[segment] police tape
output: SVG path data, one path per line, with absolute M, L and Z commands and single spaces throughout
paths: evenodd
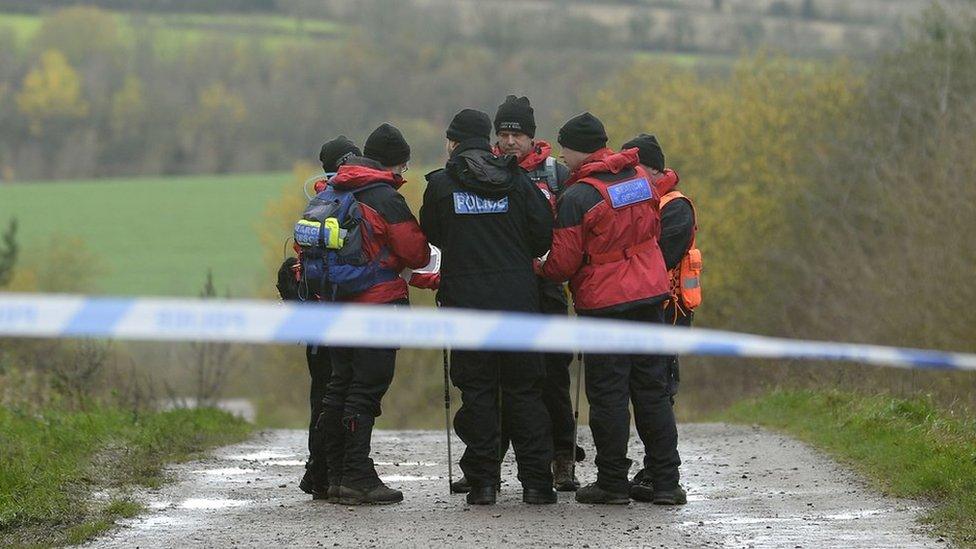
M 614 320 L 502 312 L 398 306 L 378 306 L 343 304 L 305 304 L 247 300 L 202 300 L 151 298 L 119 298 L 61 295 L 0 293 L 0 337 L 73 338 L 102 338 L 124 340 L 179 341 L 215 341 L 249 343 L 312 343 L 326 346 L 397 347 L 478 350 L 697 355 L 841 361 L 896 367 L 976 371 L 976 354 L 970 354 L 869 345 L 795 340 L 697 328 L 691 329 Z

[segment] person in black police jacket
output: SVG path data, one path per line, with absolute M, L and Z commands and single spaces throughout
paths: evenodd
M 546 253 L 551 245 L 553 218 L 548 201 L 518 165 L 516 158 L 494 156 L 489 140 L 493 124 L 486 113 L 466 108 L 455 116 L 446 132 L 449 155 L 445 168 L 427 174 L 428 183 L 420 213 L 420 224 L 430 243 L 442 250 L 441 281 L 437 299 L 442 306 L 525 312 L 539 312 L 538 286 L 533 270 L 533 259 Z M 550 467 L 553 452 L 549 417 L 541 396 L 545 370 L 537 353 L 454 351 L 451 355 L 451 378 L 462 394 L 462 406 L 455 417 L 455 429 L 467 447 L 459 463 L 472 488 L 466 499 L 469 504 L 495 504 L 499 466 L 498 393 L 500 389 L 505 425 L 515 450 L 525 503 L 554 503 L 556 499 Z

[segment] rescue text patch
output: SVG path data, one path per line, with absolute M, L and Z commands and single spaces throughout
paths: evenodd
M 651 199 L 653 195 L 649 182 L 644 178 L 637 178 L 620 183 L 607 187 L 608 194 L 613 208 L 619 208 L 647 200 Z
M 454 210 L 456 214 L 486 214 L 503 213 L 508 212 L 509 206 L 509 199 L 507 196 L 499 199 L 489 199 L 465 192 L 453 192 L 454 204 Z

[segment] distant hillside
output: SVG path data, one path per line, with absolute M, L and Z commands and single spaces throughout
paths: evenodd
M 744 50 L 764 46 L 800 55 L 867 54 L 901 36 L 904 23 L 930 5 L 929 0 L 861 0 L 854 2 L 839 0 L 644 0 L 618 1 L 530 0 L 403 0 L 414 3 L 418 10 L 434 13 L 455 12 L 461 33 L 472 38 L 504 39 L 508 37 L 531 41 L 533 36 L 550 36 L 552 27 L 570 41 L 575 38 L 580 46 L 725 54 L 737 54 Z M 303 4 L 325 6 L 329 17 L 347 20 L 362 20 L 357 15 L 363 4 L 382 4 L 384 0 L 369 0 L 353 3 L 342 0 L 322 0 Z
M 551 43 L 555 34 L 575 41 L 585 48 L 611 47 L 635 50 L 737 54 L 744 50 L 764 46 L 801 55 L 866 54 L 900 37 L 905 22 L 930 5 L 930 0 L 669 0 L 356 0 L 153 0 L 0 0 L 0 11 L 36 12 L 73 5 L 84 4 L 122 11 L 209 13 L 257 12 L 313 19 L 339 19 L 362 24 L 364 13 L 377 13 L 373 8 L 411 3 L 420 11 L 439 18 L 447 12 L 455 20 L 459 31 L 466 37 L 486 42 L 516 39 L 532 41 L 534 35 Z

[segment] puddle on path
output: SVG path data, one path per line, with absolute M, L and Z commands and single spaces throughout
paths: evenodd
M 256 469 L 243 468 L 235 467 L 228 468 L 224 468 L 200 470 L 193 471 L 193 473 L 218 476 L 231 475 L 240 475 L 260 472 Z
M 253 502 L 249 500 L 214 499 L 200 498 L 191 498 L 182 502 L 179 507 L 183 509 L 200 510 L 211 510 L 240 507 L 249 505 Z
M 380 479 L 385 482 L 413 482 L 422 481 L 439 480 L 443 477 L 433 476 L 423 476 L 401 475 L 381 475 Z

